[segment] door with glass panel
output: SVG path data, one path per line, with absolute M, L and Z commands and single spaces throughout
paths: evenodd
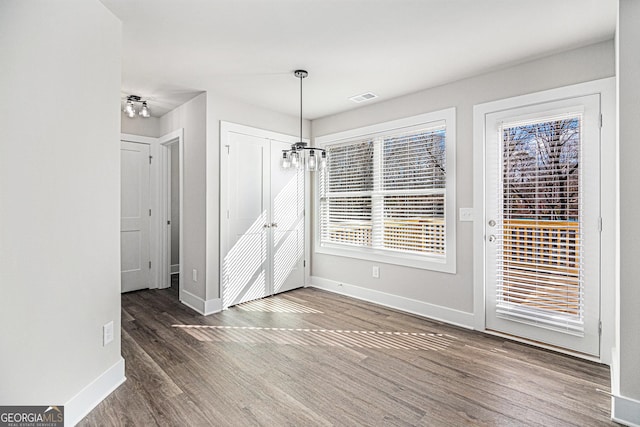
M 507 334 L 595 356 L 599 356 L 600 270 L 600 98 L 598 94 L 496 112 L 486 116 L 485 198 L 486 328 Z
M 220 135 L 224 145 L 221 162 L 221 247 L 222 257 L 221 292 L 223 308 L 304 286 L 304 250 L 305 246 L 304 231 L 304 199 L 305 173 L 303 169 L 284 169 L 279 166 L 283 149 L 290 148 L 291 142 L 278 140 L 277 134 L 227 123 Z

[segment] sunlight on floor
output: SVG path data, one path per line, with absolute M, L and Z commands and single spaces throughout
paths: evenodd
M 256 300 L 237 305 L 236 308 L 246 311 L 261 312 L 286 313 L 311 313 L 320 314 L 324 312 L 282 298 L 274 297 L 270 297 L 264 299 Z
M 241 326 L 176 325 L 171 326 L 181 329 L 200 341 L 207 342 L 224 342 L 319 346 L 346 347 L 382 349 L 421 350 L 445 350 L 457 337 L 445 334 L 409 332 L 374 331 L 292 328 L 270 328 Z

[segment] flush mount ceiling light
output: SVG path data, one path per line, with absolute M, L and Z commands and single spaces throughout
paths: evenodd
M 310 171 L 315 171 L 319 169 L 323 169 L 326 165 L 327 159 L 327 155 L 325 149 L 313 147 L 308 147 L 306 142 L 302 142 L 302 80 L 308 76 L 308 72 L 304 70 L 296 70 L 293 75 L 300 79 L 300 137 L 299 142 L 294 143 L 289 150 L 283 150 L 281 165 L 283 169 L 294 168 L 301 169 L 305 167 Z
M 147 101 L 143 101 L 141 97 L 136 95 L 129 95 L 126 99 L 125 105 L 123 111 L 129 118 L 133 118 L 138 114 L 144 118 L 148 118 L 151 116 Z M 137 112 L 135 103 L 141 104 L 139 112 Z

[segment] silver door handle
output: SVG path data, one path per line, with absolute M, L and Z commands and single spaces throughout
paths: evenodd
M 494 242 L 496 239 L 495 235 L 490 235 L 488 239 L 489 241 L 490 242 Z
M 276 223 L 271 223 L 270 226 L 274 228 L 278 227 L 278 224 Z

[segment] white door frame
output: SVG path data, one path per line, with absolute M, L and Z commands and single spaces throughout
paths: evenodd
M 170 150 L 172 145 L 177 144 L 178 149 L 179 203 L 179 262 L 180 266 L 179 277 L 179 286 L 180 300 L 182 300 L 184 277 L 183 228 L 184 172 L 184 132 L 182 128 L 158 138 L 158 161 L 160 178 L 159 199 L 159 234 L 161 242 L 160 249 L 159 275 L 158 288 L 167 288 L 171 286 L 170 280 L 171 240 L 168 224 L 171 217 L 171 167 L 170 163 L 171 157 Z
M 150 254 L 152 263 L 151 272 L 151 281 L 149 289 L 159 289 L 170 286 L 164 284 L 160 266 L 164 265 L 163 257 L 169 258 L 165 253 L 167 242 L 165 235 L 167 217 L 165 208 L 166 204 L 164 189 L 169 176 L 167 165 L 169 145 L 173 143 L 179 143 L 180 166 L 180 213 L 181 217 L 180 226 L 180 264 L 184 266 L 183 251 L 183 181 L 184 168 L 183 155 L 184 129 L 181 128 L 158 138 L 121 133 L 120 140 L 130 142 L 146 144 L 150 146 L 151 163 L 150 176 L 150 204 L 152 211 L 150 226 Z M 181 270 L 180 277 L 180 300 L 183 300 L 182 295 L 184 278 Z
M 219 294 L 222 299 L 222 291 L 221 286 L 223 282 L 223 272 L 224 258 L 227 253 L 228 249 L 225 244 L 228 240 L 228 227 L 225 221 L 227 214 L 228 191 L 225 184 L 228 172 L 224 152 L 229 144 L 229 133 L 234 132 L 273 140 L 277 140 L 294 143 L 299 141 L 299 137 L 257 128 L 224 121 L 220 121 L 220 202 L 219 207 L 220 229 L 219 252 L 220 255 L 219 262 L 220 267 L 219 272 Z M 310 180 L 309 172 L 305 171 L 306 175 L 305 180 L 305 192 L 304 196 L 305 216 L 304 223 L 305 229 L 304 236 L 305 240 L 304 259 L 304 284 L 305 288 L 309 284 L 310 272 L 310 264 L 309 260 L 310 248 L 310 184 Z M 301 141 L 309 143 L 308 138 Z
M 602 324 L 602 332 L 600 340 L 600 358 L 594 359 L 583 355 L 537 343 L 535 345 L 552 349 L 607 364 L 611 364 L 615 340 L 615 299 L 616 265 L 618 261 L 618 253 L 616 247 L 617 190 L 616 169 L 617 161 L 616 138 L 615 77 L 603 79 L 476 105 L 474 107 L 473 142 L 474 181 L 473 188 L 474 210 L 473 241 L 474 329 L 497 335 L 501 334 L 486 330 L 485 319 L 486 312 L 485 301 L 485 253 L 484 234 L 486 218 L 485 213 L 485 154 L 486 150 L 485 125 L 487 115 L 520 106 L 531 105 L 599 93 L 601 97 L 602 124 L 601 129 L 601 198 L 600 202 L 602 222 L 601 245 L 601 272 L 600 317 Z M 524 339 L 519 339 L 510 336 L 511 339 L 530 342 Z

